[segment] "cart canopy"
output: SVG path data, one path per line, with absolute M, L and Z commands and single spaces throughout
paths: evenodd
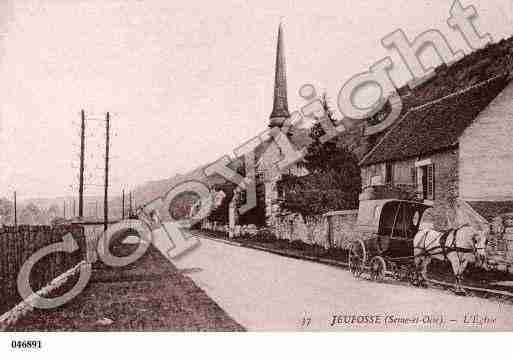
M 424 211 L 431 206 L 422 203 L 410 201 L 391 199 L 385 200 L 369 200 L 360 202 L 357 225 L 359 230 L 370 232 L 381 235 L 396 237 L 412 238 L 418 230 Z

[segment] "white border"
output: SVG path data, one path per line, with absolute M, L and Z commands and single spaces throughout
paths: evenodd
M 431 359 L 439 357 L 450 358 L 500 358 L 510 351 L 508 344 L 512 334 L 500 333 L 437 333 L 427 332 L 407 333 L 403 332 L 387 333 L 378 332 L 368 333 L 341 332 L 335 333 L 165 333 L 160 332 L 112 333 L 35 333 L 3 333 L 0 337 L 0 357 L 14 358 L 29 353 L 38 357 L 67 358 L 164 358 L 235 358 L 239 359 L 290 358 L 341 358 L 400 358 Z M 24 340 L 40 339 L 43 343 L 42 350 L 15 350 L 10 347 L 11 340 Z

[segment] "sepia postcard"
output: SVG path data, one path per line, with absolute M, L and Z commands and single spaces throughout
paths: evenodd
M 45 345 L 41 332 L 168 332 L 382 332 L 513 331 L 513 2 L 509 0 L 242 1 L 90 0 L 1 0 L 0 15 L 0 330 L 10 333 L 9 351 L 38 351 Z

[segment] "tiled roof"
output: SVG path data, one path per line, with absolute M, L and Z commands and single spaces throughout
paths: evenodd
M 448 148 L 457 144 L 459 137 L 465 129 L 477 116 L 504 88 L 509 81 L 506 75 L 497 76 L 466 89 L 411 109 L 398 121 L 363 159 L 360 164 L 364 166 L 387 161 L 414 157 L 431 153 Z

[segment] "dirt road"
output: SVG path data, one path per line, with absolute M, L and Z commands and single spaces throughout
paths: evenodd
M 341 330 L 355 328 L 370 330 L 394 329 L 407 330 L 423 329 L 428 330 L 450 329 L 471 330 L 482 330 L 513 329 L 513 306 L 495 301 L 474 297 L 459 297 L 450 292 L 434 288 L 422 289 L 396 283 L 377 283 L 366 280 L 355 280 L 348 271 L 320 264 L 289 258 L 251 249 L 233 246 L 203 238 L 200 247 L 176 263 L 178 267 L 188 271 L 190 277 L 231 316 L 248 330 Z

